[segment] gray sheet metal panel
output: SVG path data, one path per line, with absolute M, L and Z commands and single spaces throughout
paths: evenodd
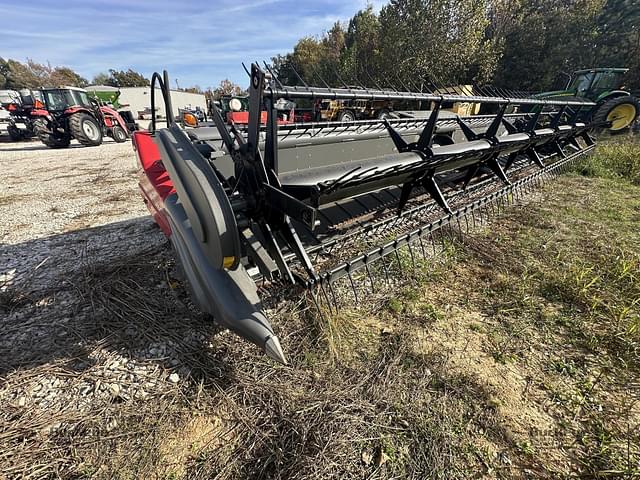
M 280 174 L 299 170 L 325 166 L 377 157 L 397 152 L 391 139 L 386 134 L 373 136 L 369 135 L 358 138 L 357 136 L 344 137 L 321 137 L 321 142 L 311 141 L 305 143 L 297 142 L 291 142 L 287 145 L 279 145 L 278 158 L 278 169 Z M 233 162 L 230 155 L 226 154 L 213 160 L 215 165 L 225 177 L 233 176 L 234 172 Z M 409 142 L 417 142 L 418 132 L 402 136 Z
M 278 145 L 278 173 L 285 173 L 298 170 L 325 166 L 371 158 L 397 152 L 386 130 L 380 129 L 360 134 L 351 132 L 362 129 L 362 124 L 356 123 L 345 125 L 336 124 L 337 129 L 330 134 L 324 135 L 313 135 L 318 131 L 310 128 L 286 131 L 286 136 Z M 227 154 L 213 160 L 215 165 L 226 178 L 234 175 L 233 163 L 229 155 Z M 440 134 L 452 134 L 455 143 L 466 142 L 465 137 L 459 129 L 452 126 L 450 121 L 436 130 Z M 399 132 L 408 143 L 417 141 L 422 128 L 410 128 Z M 482 131 L 488 126 L 492 117 L 474 119 L 474 130 Z M 218 140 L 213 140 L 209 143 L 220 151 L 222 143 Z M 443 120 L 451 120 L 450 116 L 445 116 Z M 260 148 L 264 148 L 265 144 L 261 143 Z M 505 130 L 501 127 L 500 134 Z

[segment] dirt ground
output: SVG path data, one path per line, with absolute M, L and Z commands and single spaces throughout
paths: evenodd
M 573 176 L 560 179 L 526 207 L 511 206 L 494 224 L 444 248 L 441 259 L 423 265 L 390 289 L 377 292 L 366 305 L 346 307 L 338 315 L 319 318 L 302 302 L 280 306 L 273 319 L 292 366 L 274 365 L 252 346 L 219 329 L 192 307 L 176 275 L 170 248 L 150 218 L 137 192 L 135 157 L 131 145 L 108 142 L 99 147 L 51 150 L 38 143 L 0 143 L 0 396 L 0 479 L 36 478 L 265 479 L 358 478 L 630 478 L 640 470 L 637 430 L 640 426 L 636 329 L 638 291 L 638 187 Z M 609 310 L 616 311 L 619 331 L 600 330 Z

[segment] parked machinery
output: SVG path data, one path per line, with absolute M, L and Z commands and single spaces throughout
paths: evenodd
M 380 119 L 389 118 L 393 108 L 393 102 L 385 100 L 355 99 L 356 100 L 346 99 L 324 99 L 317 104 L 319 121 L 331 121 L 350 122 L 355 120 Z
M 118 112 L 118 113 L 125 123 L 129 132 L 133 132 L 139 128 L 131 111 L 128 104 L 121 104 L 120 101 L 121 92 L 119 88 L 103 85 L 94 85 L 86 87 L 86 90 L 89 96 L 95 99 L 99 105 L 110 107 Z
M 594 68 L 577 71 L 570 75 L 566 88 L 558 91 L 545 92 L 538 95 L 542 98 L 563 100 L 561 99 L 584 98 L 594 103 L 590 109 L 585 109 L 581 118 L 585 121 L 590 121 L 602 128 L 606 128 L 612 133 L 617 133 L 626 130 L 635 122 L 640 112 L 640 104 L 637 97 L 631 94 L 625 85 L 625 78 L 629 68 Z
M 71 139 L 75 139 L 81 144 L 87 146 L 96 146 L 102 144 L 104 134 L 111 137 L 118 143 L 126 141 L 130 134 L 125 121 L 113 108 L 106 106 L 101 106 L 95 101 L 90 99 L 85 89 L 73 87 L 51 88 L 42 89 L 43 108 L 34 108 L 30 113 L 33 119 L 34 132 L 44 144 L 52 148 L 64 148 L 69 146 Z
M 0 128 L 6 130 L 12 141 L 19 141 L 31 138 L 35 135 L 31 113 L 34 108 L 40 108 L 43 106 L 41 94 L 38 90 L 23 89 L 19 91 L 11 90 L 0 90 L 0 103 L 3 110 L 1 117 L 0 123 L 4 124 L 4 128 Z
M 247 126 L 228 125 L 217 106 L 211 111 L 216 127 L 185 130 L 170 120 L 166 129 L 156 129 L 154 118 L 149 132 L 134 132 L 133 141 L 140 163 L 140 189 L 152 215 L 172 243 L 192 291 L 194 301 L 215 320 L 263 349 L 269 357 L 285 363 L 284 350 L 261 305 L 261 296 L 274 292 L 299 295 L 306 290 L 314 300 L 332 305 L 339 281 L 353 288 L 354 299 L 358 301 L 357 281 L 374 284 L 374 276 L 387 272 L 387 266 L 395 257 L 402 266 L 397 250 L 405 248 L 413 259 L 442 227 L 467 222 L 488 205 L 505 202 L 524 189 L 533 188 L 594 148 L 589 125 L 578 121 L 582 112 L 595 106 L 587 99 L 547 100 L 521 96 L 451 95 L 405 92 L 395 90 L 286 86 L 256 64 L 251 66 Z M 276 103 L 280 99 L 315 99 L 434 102 L 427 118 L 369 120 L 357 122 L 278 125 Z M 442 103 L 467 102 L 497 105 L 497 115 L 440 118 Z M 152 85 L 161 87 L 166 111 L 172 111 L 168 75 L 153 74 Z M 507 114 L 513 105 L 546 107 L 531 114 Z M 460 130 L 462 139 L 450 133 Z M 155 99 L 153 95 L 151 109 L 155 112 Z

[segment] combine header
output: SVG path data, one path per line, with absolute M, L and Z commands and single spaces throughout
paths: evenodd
M 280 362 L 286 362 L 280 342 L 261 307 L 260 295 L 273 291 L 310 291 L 314 300 L 324 299 L 330 304 L 336 299 L 335 282 L 344 279 L 352 288 L 357 300 L 357 279 L 373 282 L 376 273 L 387 272 L 389 259 L 399 259 L 398 250 L 406 247 L 411 257 L 432 241 L 435 232 L 445 226 L 474 221 L 477 213 L 502 202 L 566 168 L 573 161 L 594 148 L 589 125 L 579 122 L 581 111 L 594 105 L 586 99 L 549 100 L 535 99 L 514 92 L 474 90 L 472 96 L 406 92 L 393 89 L 339 88 L 282 85 L 270 69 L 253 64 L 250 73 L 248 125 L 229 125 L 214 108 L 214 126 L 185 130 L 168 118 L 168 127 L 156 130 L 154 117 L 150 132 L 134 132 L 133 141 L 141 165 L 140 186 L 148 208 L 175 248 L 196 303 L 217 321 L 264 350 L 268 356 Z M 323 100 L 420 101 L 433 105 L 426 118 L 391 119 L 279 125 L 275 104 L 279 98 Z M 493 104 L 498 114 L 461 118 L 440 110 L 441 104 L 453 102 Z M 151 112 L 155 112 L 154 85 L 161 87 L 166 111 L 172 111 L 167 72 L 152 75 Z M 266 126 L 260 121 L 266 112 Z M 517 113 L 525 109 L 536 113 Z

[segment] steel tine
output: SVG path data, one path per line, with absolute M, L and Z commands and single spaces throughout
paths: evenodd
M 333 68 L 334 74 L 335 74 L 338 80 L 343 86 L 345 89 L 349 90 L 350 88 L 340 75 L 336 68 L 334 66 Z
M 423 259 L 427 260 L 426 259 L 427 257 L 424 245 L 422 236 L 422 232 L 419 233 L 418 238 L 420 245 L 423 257 Z
M 333 311 L 331 303 L 332 303 L 330 299 L 329 298 L 324 285 L 324 282 L 320 282 L 319 287 L 324 297 L 328 307 L 331 314 L 333 314 Z
M 384 89 L 380 87 L 377 83 L 371 76 L 368 70 L 365 65 L 364 71 L 365 69 L 365 73 L 369 79 L 376 88 L 381 91 L 384 91 Z
M 372 275 L 370 271 L 368 263 L 366 263 L 366 257 L 365 259 L 365 269 L 368 277 L 371 283 L 371 288 L 373 293 L 375 293 L 375 289 L 374 282 Z
M 390 282 L 390 278 L 388 269 L 386 261 L 386 257 L 382 257 L 381 259 L 385 276 L 387 284 Z
M 319 303 L 314 290 L 312 290 L 314 289 L 310 290 L 311 295 L 316 308 L 320 316 L 323 321 L 327 321 L 322 310 Z
M 361 82 L 357 74 L 355 72 L 354 75 L 354 82 L 359 88 L 360 89 L 367 91 L 368 90 Z
M 420 91 L 420 90 L 412 81 L 408 79 L 407 81 L 408 81 L 410 86 L 413 90 L 414 93 L 419 93 Z
M 427 74 L 427 79 L 432 83 L 436 90 L 441 91 L 446 89 L 439 84 L 439 80 L 437 78 L 434 74 Z
M 328 287 L 335 304 L 336 308 L 336 312 L 337 312 L 340 306 L 339 300 L 338 299 L 333 288 L 332 283 L 331 281 L 328 281 L 327 284 Z
M 314 76 L 317 76 L 327 89 L 331 90 L 331 88 L 324 79 L 321 75 L 316 69 L 313 65 L 311 66 Z
M 398 251 L 398 248 L 395 248 L 394 253 L 396 257 L 398 264 L 399 271 L 402 272 L 402 266 Z
M 303 87 L 310 88 L 297 71 L 294 66 L 292 62 L 290 65 L 290 67 L 299 81 L 305 86 Z
M 407 247 L 409 251 L 412 263 L 412 266 L 415 270 L 416 266 L 415 260 L 414 256 L 413 251 L 411 247 L 411 241 L 408 241 L 407 243 Z
M 359 303 L 359 299 L 357 294 L 357 290 L 354 282 L 352 276 L 351 272 L 349 271 L 347 275 L 349 279 L 354 295 L 355 301 L 357 303 Z
M 458 228 L 458 229 L 459 230 L 461 237 L 463 233 L 460 221 L 460 219 L 459 215 L 457 215 L 455 216 Z
M 264 66 L 266 70 L 270 73 L 272 77 L 275 81 L 277 83 L 278 87 L 284 89 L 284 85 L 281 82 L 278 77 L 266 62 L 263 61 Z
M 249 70 L 247 68 L 244 62 L 241 62 L 243 68 L 248 76 L 251 78 L 251 74 Z

